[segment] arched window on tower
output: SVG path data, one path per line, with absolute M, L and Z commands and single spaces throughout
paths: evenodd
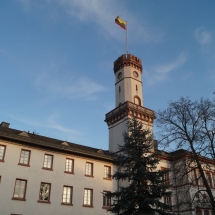
M 135 96 L 134 97 L 134 103 L 141 106 L 141 100 L 137 95 Z

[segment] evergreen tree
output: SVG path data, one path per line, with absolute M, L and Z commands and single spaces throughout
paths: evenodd
M 119 168 L 112 176 L 112 178 L 118 180 L 119 184 L 119 190 L 111 193 L 107 194 L 112 199 L 111 208 L 107 210 L 114 214 L 123 215 L 166 215 L 172 213 L 165 212 L 172 208 L 160 201 L 163 196 L 170 193 L 166 192 L 167 186 L 165 186 L 163 182 L 164 174 L 167 174 L 166 170 L 157 170 L 156 167 L 159 161 L 157 152 L 152 152 L 153 144 L 153 137 L 151 131 L 143 129 L 143 124 L 135 119 L 135 118 L 127 122 L 127 131 L 123 132 L 124 144 L 119 146 L 119 151 L 116 155 L 115 159 Z M 122 183 L 128 184 L 123 186 Z

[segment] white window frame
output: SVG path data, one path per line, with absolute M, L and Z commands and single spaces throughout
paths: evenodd
M 65 185 L 64 187 L 63 185 L 63 193 L 62 200 L 62 204 L 71 205 L 72 205 L 72 198 L 73 192 L 73 188 L 74 187 L 70 186 Z
M 40 183 L 39 198 L 38 202 L 46 202 L 50 203 L 51 186 L 51 183 L 42 182 Z
M 86 161 L 85 172 L 85 176 L 93 176 L 93 163 L 87 162 Z
M 70 173 L 74 173 L 74 159 L 66 158 L 65 171 L 65 172 Z
M 85 188 L 84 191 L 84 201 L 83 206 L 92 207 L 93 205 L 93 190 L 88 188 Z
M 25 165 L 29 165 L 30 161 L 30 157 L 31 151 L 29 150 L 21 149 L 20 160 L 19 159 L 19 164 Z
M 5 153 L 6 149 L 6 146 L 4 145 L 0 145 L 0 161 L 3 162 L 4 162 Z
M 110 166 L 106 166 L 105 164 L 104 169 L 104 179 L 111 179 L 111 175 L 110 177 L 111 171 L 111 167 Z
M 53 165 L 53 155 L 47 154 L 45 154 L 44 157 L 43 169 L 52 169 Z
M 171 194 L 168 194 L 164 196 L 164 203 L 169 206 L 172 206 Z
M 213 172 L 212 174 L 212 180 L 213 188 L 215 188 L 215 174 Z
M 26 192 L 27 184 L 27 180 L 23 179 L 21 179 L 17 178 L 15 182 L 14 192 L 13 194 L 13 198 L 11 199 L 15 200 L 17 199 L 24 200 L 25 200 Z
M 111 199 L 109 196 L 108 198 L 106 194 L 111 192 L 109 191 L 103 191 L 103 208 L 107 208 L 111 207 Z

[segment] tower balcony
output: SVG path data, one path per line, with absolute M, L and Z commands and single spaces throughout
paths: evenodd
M 134 117 L 142 121 L 144 121 L 151 125 L 152 125 L 155 118 L 155 114 L 154 111 L 141 106 L 131 102 L 127 101 L 122 104 L 118 106 L 118 107 L 107 113 L 104 121 L 108 124 L 108 126 L 112 125 L 124 118 L 127 117 Z

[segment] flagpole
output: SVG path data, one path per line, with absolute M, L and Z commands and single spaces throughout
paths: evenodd
M 126 20 L 126 54 L 128 54 L 128 25 Z

